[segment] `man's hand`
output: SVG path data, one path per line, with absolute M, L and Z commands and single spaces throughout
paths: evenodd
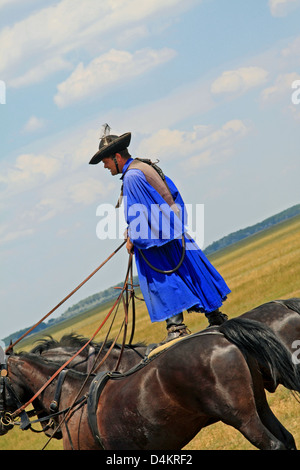
M 134 253 L 134 246 L 132 242 L 129 237 L 127 238 L 126 247 L 129 254 Z

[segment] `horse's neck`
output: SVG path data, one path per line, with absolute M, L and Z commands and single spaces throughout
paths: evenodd
M 20 356 L 12 356 L 9 360 L 9 374 L 13 388 L 16 389 L 18 396 L 21 401 L 25 401 L 33 397 L 55 373 L 59 367 L 57 364 L 46 363 L 26 357 Z M 47 387 L 43 393 L 43 402 L 45 407 L 49 406 L 54 396 L 57 380 L 57 376 Z M 78 377 L 73 373 L 66 378 L 65 383 L 74 393 L 79 389 L 84 377 L 78 376 Z

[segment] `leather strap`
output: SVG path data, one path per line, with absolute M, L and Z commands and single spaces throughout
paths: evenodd
M 137 169 L 141 171 L 144 175 L 147 181 L 162 197 L 177 215 L 179 213 L 178 208 L 171 194 L 169 187 L 165 181 L 151 165 L 147 164 L 136 158 L 131 162 L 126 171 L 123 175 L 122 180 L 129 169 Z M 121 193 L 119 199 L 115 208 L 119 208 L 122 202 L 123 192 L 123 186 L 122 184 Z
M 53 413 L 57 412 L 59 405 L 60 398 L 61 394 L 62 386 L 66 376 L 68 369 L 63 369 L 59 375 L 55 392 L 54 398 L 51 403 L 50 405 L 50 409 Z
M 158 173 L 152 166 L 137 159 L 134 159 L 129 166 L 127 171 L 131 169 L 137 169 L 143 172 L 145 176 L 147 181 L 162 197 L 172 209 L 176 213 L 178 213 L 178 209 L 172 196 L 170 190 L 165 182 Z

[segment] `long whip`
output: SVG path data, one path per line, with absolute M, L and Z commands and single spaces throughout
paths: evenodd
M 83 281 L 71 292 L 62 300 L 50 311 L 33 326 L 14 342 L 15 343 L 10 344 L 6 350 L 6 354 L 17 344 L 36 328 L 39 325 L 56 310 L 67 300 L 75 293 L 105 265 L 119 250 L 123 247 L 126 242 L 126 240 L 124 240 L 120 246 L 104 261 Z
M 38 397 L 59 374 L 59 373 L 71 363 L 73 359 L 79 355 L 92 341 L 99 332 L 110 316 L 122 297 L 124 292 L 127 287 L 128 278 L 129 274 L 129 267 L 128 269 L 125 281 L 122 289 L 118 297 L 99 327 L 96 330 L 89 340 L 70 358 L 50 377 L 34 395 L 31 399 L 10 415 L 14 418 L 20 414 L 24 410 Z

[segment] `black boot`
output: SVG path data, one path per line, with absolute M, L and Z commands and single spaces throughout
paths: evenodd
M 166 320 L 167 331 L 168 333 L 167 338 L 160 344 L 164 344 L 172 340 L 183 336 L 187 336 L 189 334 L 186 326 L 183 322 L 183 316 L 182 312 L 178 314 L 173 316 Z
M 205 313 L 205 315 L 207 318 L 209 322 L 209 327 L 214 326 L 219 326 L 228 320 L 228 316 L 217 309 L 218 310 L 212 311 L 214 312 Z

